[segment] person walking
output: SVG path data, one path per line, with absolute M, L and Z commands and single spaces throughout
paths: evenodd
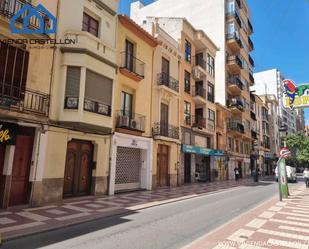
M 309 188 L 309 169 L 307 168 L 306 168 L 303 173 L 303 176 L 305 180 L 306 186 L 306 188 Z
M 240 173 L 238 167 L 235 167 L 234 171 L 235 175 L 235 180 L 238 181 L 240 177 Z

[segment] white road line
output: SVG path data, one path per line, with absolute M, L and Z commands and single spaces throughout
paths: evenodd
M 266 234 L 274 236 L 278 236 L 280 237 L 292 239 L 299 240 L 309 241 L 309 236 L 300 235 L 291 233 L 280 232 L 272 230 L 263 229 L 259 229 L 257 232 Z
M 261 228 L 267 221 L 268 220 L 260 219 L 255 219 L 253 220 L 245 226 L 248 226 L 246 227 L 255 228 Z
M 309 227 L 309 224 L 307 223 L 298 222 L 294 221 L 283 220 L 275 219 L 271 219 L 268 221 L 272 222 L 286 224 L 290 225 L 294 225 L 304 227 Z
M 279 226 L 279 229 L 287 230 L 292 231 L 298 232 L 309 233 L 309 229 L 295 227 L 289 226 Z
M 303 217 L 307 217 L 309 216 L 304 214 L 300 214 L 289 212 L 280 212 L 282 211 L 278 212 L 278 214 L 293 215 L 294 216 Z

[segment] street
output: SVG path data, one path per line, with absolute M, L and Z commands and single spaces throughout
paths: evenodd
M 244 186 L 222 192 L 157 206 L 152 208 L 144 209 L 132 214 L 112 217 L 97 220 L 45 233 L 39 234 L 10 241 L 5 244 L 2 248 L 21 248 L 26 249 L 44 247 L 52 249 L 73 248 L 78 248 L 82 249 L 87 248 L 135 248 L 180 248 L 226 223 L 274 196 L 277 191 L 277 185 L 270 182 L 266 182 L 256 186 Z

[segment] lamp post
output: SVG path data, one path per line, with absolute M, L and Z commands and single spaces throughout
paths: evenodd
M 279 193 L 280 201 L 282 201 L 283 197 L 286 198 L 288 197 L 289 193 L 287 178 L 286 166 L 285 159 L 291 154 L 289 150 L 287 149 L 286 148 L 286 142 L 284 138 L 287 134 L 287 127 L 285 126 L 279 128 L 280 136 L 283 140 L 283 146 L 284 148 L 280 150 L 280 157 L 277 163 L 278 178 L 279 188 Z

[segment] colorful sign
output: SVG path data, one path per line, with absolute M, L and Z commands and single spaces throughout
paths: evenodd
M 201 155 L 210 156 L 224 156 L 224 152 L 221 150 L 217 150 L 209 149 L 202 147 L 187 145 L 183 144 L 182 147 L 182 152 L 187 153 L 197 154 Z
M 283 105 L 285 108 L 289 108 L 293 110 L 295 108 L 300 108 L 309 107 L 309 84 L 307 84 L 296 86 L 296 84 L 291 80 L 283 80 Z
M 0 144 L 16 145 L 16 134 L 18 129 L 18 125 L 7 123 L 2 123 L 4 122 L 0 123 Z
M 285 148 L 283 148 L 281 149 L 279 154 L 281 158 L 285 158 L 285 159 L 289 157 L 291 153 L 290 153 L 289 149 Z

